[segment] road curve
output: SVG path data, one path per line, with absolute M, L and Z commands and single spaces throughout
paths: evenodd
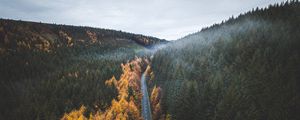
M 142 116 L 144 119 L 145 120 L 152 120 L 151 111 L 150 102 L 147 88 L 146 79 L 146 75 L 147 74 L 143 73 L 141 79 L 141 87 L 142 95 L 143 95 L 141 103 L 142 103 Z

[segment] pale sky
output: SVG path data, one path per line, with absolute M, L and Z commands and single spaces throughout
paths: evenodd
M 87 26 L 112 29 L 152 36 L 169 40 L 175 40 L 188 34 L 196 32 L 203 28 L 227 19 L 232 15 L 236 16 L 240 14 L 248 11 L 256 7 L 265 7 L 271 4 L 282 2 L 286 0 L 0 0 L 0 18 L 5 18 L 30 21 L 74 25 Z

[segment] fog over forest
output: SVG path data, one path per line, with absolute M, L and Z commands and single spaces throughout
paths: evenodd
M 27 0 L 0 0 L 0 120 L 17 120 L 21 119 L 30 120 L 132 120 L 296 120 L 300 119 L 298 112 L 300 98 L 299 94 L 300 64 L 300 0 L 294 0 L 255 0 L 249 1 L 227 0 L 218 1 L 214 0 L 207 1 L 159 0 L 150 1 L 144 0 L 113 1 L 80 0 L 76 1 L 48 0 L 43 1 Z

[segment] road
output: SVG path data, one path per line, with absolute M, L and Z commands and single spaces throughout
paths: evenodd
M 144 119 L 145 120 L 152 120 L 151 111 L 150 102 L 147 88 L 146 79 L 146 73 L 143 73 L 141 79 L 141 90 L 143 95 L 141 103 L 142 103 L 142 116 Z

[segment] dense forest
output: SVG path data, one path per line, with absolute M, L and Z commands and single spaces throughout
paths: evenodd
M 164 49 L 157 51 L 152 61 L 152 66 L 155 77 L 152 85 L 159 85 L 162 89 L 163 93 L 162 104 L 162 109 L 165 114 L 170 114 L 172 119 L 181 120 L 264 120 L 295 120 L 300 119 L 298 112 L 300 99 L 299 94 L 300 64 L 300 1 L 290 1 L 284 3 L 272 5 L 266 8 L 252 10 L 235 18 L 231 18 L 223 22 L 204 29 L 197 33 L 191 34 L 171 43 Z
M 114 75 L 110 80 L 105 81 L 105 85 L 116 88 L 117 92 L 117 97 L 111 100 L 111 105 L 105 109 L 94 108 L 93 111 L 89 112 L 87 111 L 85 106 L 83 104 L 79 109 L 75 109 L 69 112 L 65 113 L 61 119 L 64 120 L 88 120 L 86 119 L 93 120 L 124 120 L 128 119 L 133 120 L 151 120 L 151 118 L 156 119 L 164 119 L 168 120 L 170 119 L 169 115 L 163 115 L 160 107 L 161 103 L 161 91 L 160 87 L 153 86 L 149 91 L 143 91 L 142 84 L 139 84 L 144 80 L 149 82 L 153 77 L 153 73 L 149 65 L 150 61 L 148 59 L 135 57 L 136 58 L 126 63 L 121 65 L 122 67 L 122 73 L 118 80 Z M 151 92 L 150 96 L 146 96 L 152 98 L 143 98 L 149 100 L 148 106 L 150 107 L 146 110 L 149 110 L 149 117 L 145 117 L 145 114 L 142 113 L 143 108 L 142 97 L 149 92 Z M 148 87 L 145 83 L 143 87 Z
M 138 56 L 142 57 L 155 44 L 165 43 L 166 41 L 157 38 L 111 30 L 93 28 L 39 23 L 9 20 L 0 19 L 0 26 L 0 94 L 1 98 L 0 103 L 0 107 L 2 110 L 0 114 L 0 119 L 59 119 L 65 113 L 84 104 L 88 111 L 94 110 L 95 106 L 99 109 L 104 109 L 111 104 L 111 100 L 117 96 L 117 89 L 105 85 L 105 81 L 109 79 L 114 75 L 118 77 L 122 72 L 121 64 Z
M 175 41 L 169 42 L 163 39 L 120 31 L 82 26 L 60 25 L 16 20 L 0 19 L 0 119 L 6 120 L 33 119 L 53 120 L 57 119 L 68 120 L 88 119 L 103 120 L 122 120 L 144 120 L 142 113 L 142 101 L 141 78 L 144 74 L 148 86 L 150 115 L 153 120 L 287 120 L 299 120 L 300 102 L 299 90 L 300 68 L 300 0 L 292 0 L 286 2 L 270 5 L 265 8 L 256 8 L 248 12 L 205 28 L 198 32 L 190 34 Z

